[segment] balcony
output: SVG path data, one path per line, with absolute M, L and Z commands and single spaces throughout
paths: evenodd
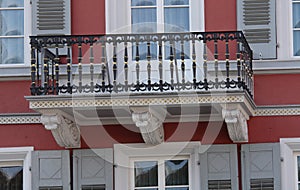
M 230 136 L 235 142 L 247 141 L 247 125 L 246 121 L 253 113 L 254 104 L 252 99 L 253 87 L 252 52 L 242 32 L 238 31 L 231 32 L 203 32 L 181 33 L 133 34 L 62 36 L 31 36 L 31 75 L 32 83 L 30 88 L 32 96 L 26 97 L 30 102 L 31 108 L 42 114 L 42 121 L 46 127 L 54 133 L 61 125 L 72 124 L 72 128 L 79 132 L 80 126 L 95 125 L 99 119 L 102 124 L 116 124 L 131 123 L 136 124 L 139 128 L 146 143 L 153 144 L 161 143 L 162 125 L 166 122 L 225 120 L 228 126 L 228 131 L 235 130 Z M 64 139 L 57 139 L 58 143 L 66 147 L 74 147 L 74 143 L 78 146 L 78 142 L 60 142 Z M 150 134 L 145 134 L 145 128 L 153 128 Z M 156 140 L 148 142 L 151 138 Z

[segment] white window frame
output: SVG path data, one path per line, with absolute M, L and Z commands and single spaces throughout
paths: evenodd
M 31 152 L 35 149 L 32 147 L 17 147 L 15 148 L 0 148 L 0 163 L 3 162 L 7 163 L 10 162 L 23 162 L 23 189 L 28 190 L 26 189 L 31 189 L 31 170 L 30 172 L 31 164 Z
M 284 138 L 280 139 L 280 149 L 282 162 L 281 163 L 281 171 L 282 171 L 281 175 L 282 183 L 282 188 L 280 189 L 298 190 L 298 188 L 296 188 L 297 180 L 296 168 L 297 168 L 295 159 L 295 155 L 299 155 L 300 151 L 300 138 Z
M 133 182 L 133 160 L 144 160 L 145 158 L 148 160 L 158 160 L 162 158 L 166 160 L 175 158 L 176 160 L 177 155 L 179 159 L 181 157 L 189 158 L 189 181 L 190 189 L 199 189 L 200 185 L 200 170 L 197 164 L 199 159 L 199 153 L 200 142 L 173 142 L 169 143 L 163 143 L 159 145 L 155 146 L 151 146 L 144 144 L 114 144 L 114 155 L 115 175 L 115 179 L 119 179 L 115 183 L 115 190 L 120 190 L 127 189 L 132 190 L 134 189 Z
M 165 170 L 164 162 L 170 160 L 188 160 L 188 172 L 189 181 L 188 186 L 190 190 L 192 188 L 190 187 L 191 181 L 191 174 L 190 172 L 192 168 L 191 169 L 190 157 L 188 156 L 175 156 L 171 158 L 171 159 L 167 157 L 149 157 L 135 158 L 131 158 L 130 161 L 130 168 L 132 168 L 130 171 L 131 180 L 129 181 L 131 182 L 130 187 L 132 187 L 132 190 L 136 189 L 135 188 L 134 173 L 134 164 L 135 162 L 146 161 L 157 161 L 158 163 L 158 189 L 164 189 L 166 188 L 165 181 Z M 170 188 L 172 187 L 167 187 Z
M 277 36 L 278 50 L 277 54 L 278 56 L 278 60 L 295 60 L 300 59 L 300 56 L 294 56 L 293 47 L 293 17 L 292 4 L 292 0 L 288 0 L 288 4 L 287 1 L 277 0 L 276 3 L 276 8 L 277 6 L 276 12 L 277 28 L 276 26 L 277 32 Z M 286 31 L 288 28 L 288 32 Z
M 29 73 L 28 70 L 18 70 L 18 68 L 22 69 L 23 68 L 29 68 L 30 64 L 31 49 L 29 36 L 31 35 L 32 31 L 32 13 L 31 15 L 32 10 L 31 1 L 33 0 L 24 0 L 24 60 L 23 64 L 0 64 L 0 70 L 7 69 L 5 68 L 12 69 L 17 69 L 13 72 L 9 72 L 10 75 L 30 75 L 30 71 Z M 5 76 L 6 72 L 0 72 L 0 77 L 3 73 Z
M 298 183 L 300 187 L 300 181 L 298 181 L 298 168 L 297 157 L 299 156 L 300 158 L 300 152 L 296 152 L 295 151 L 294 156 L 295 170 L 294 168 L 296 178 L 295 189 L 298 189 Z
M 130 33 L 131 31 L 131 0 L 107 0 L 105 1 L 106 7 L 106 34 L 113 34 Z M 189 0 L 190 16 L 189 14 L 190 24 L 190 32 L 199 32 L 204 31 L 204 0 Z M 158 32 L 162 30 L 158 26 Z M 158 12 L 157 13 L 158 15 L 162 15 L 162 13 Z

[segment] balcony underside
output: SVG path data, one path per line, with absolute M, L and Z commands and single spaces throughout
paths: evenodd
M 246 121 L 254 112 L 255 107 L 252 99 L 247 92 L 239 91 L 233 91 L 229 92 L 221 92 L 199 93 L 194 92 L 168 93 L 155 93 L 133 94 L 128 95 L 124 94 L 113 94 L 105 96 L 94 95 L 50 96 L 31 96 L 26 98 L 30 103 L 30 108 L 42 114 L 42 121 L 47 129 L 51 130 L 59 128 L 61 123 L 62 118 L 68 123 L 73 125 L 71 131 L 77 131 L 75 135 L 80 135 L 80 127 L 89 126 L 94 126 L 122 124 L 134 124 L 139 127 L 144 138 L 143 127 L 153 132 L 157 131 L 164 123 L 179 122 L 201 122 L 220 121 L 224 120 L 229 126 L 231 121 L 236 125 L 234 130 L 238 130 L 241 128 L 247 129 L 247 124 L 240 124 L 238 120 L 242 119 Z M 232 140 L 236 142 L 247 141 L 247 134 L 244 134 L 244 137 L 232 137 Z M 67 145 L 62 143 L 62 146 L 69 147 L 78 147 L 80 144 Z M 147 142 L 145 143 L 154 144 L 161 143 L 159 139 L 154 142 Z M 68 138 L 75 136 L 70 134 Z

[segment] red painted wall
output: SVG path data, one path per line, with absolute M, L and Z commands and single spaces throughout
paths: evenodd
M 205 30 L 208 31 L 235 31 L 237 27 L 236 10 L 236 0 L 205 0 Z
M 29 109 L 29 102 L 25 100 L 24 96 L 29 96 L 30 94 L 30 86 L 31 82 L 29 81 L 3 81 L 1 82 L 0 83 L 0 113 L 24 113 L 33 112 L 33 111 Z
M 71 17 L 72 23 L 71 21 L 72 33 L 73 35 L 82 34 L 105 34 L 105 0 L 72 0 L 71 5 Z
M 51 150 L 64 149 L 60 147 L 59 147 L 55 141 L 53 137 L 51 132 L 45 129 L 44 126 L 40 125 L 0 125 L 0 147 L 13 147 L 30 146 L 34 146 L 35 151 L 36 150 Z
M 254 80 L 254 88 L 255 92 L 254 96 L 255 102 L 258 105 L 272 105 L 295 104 L 300 104 L 300 85 L 297 84 L 298 81 L 300 81 L 300 74 L 275 74 L 271 75 L 255 75 Z

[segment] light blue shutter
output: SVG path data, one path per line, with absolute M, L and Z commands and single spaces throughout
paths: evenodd
M 250 144 L 242 145 L 242 162 L 243 190 L 266 190 L 270 189 L 275 190 L 280 190 L 280 166 L 281 168 L 280 159 L 280 147 L 279 143 L 268 143 L 264 144 Z
M 238 30 L 242 30 L 244 33 L 248 42 L 252 48 L 253 52 L 254 59 L 275 59 L 277 56 L 277 48 L 276 43 L 277 45 L 276 32 L 276 0 L 237 0 L 237 18 Z
M 54 187 L 60 187 L 64 190 L 70 190 L 70 158 L 68 149 L 63 151 L 34 151 L 32 154 L 32 166 L 31 170 L 32 174 L 32 184 L 33 190 L 38 190 L 43 187 L 47 188 Z
M 80 189 L 83 187 L 105 187 L 106 190 L 110 190 L 113 189 L 113 149 L 90 149 L 88 150 L 74 150 L 73 165 L 73 179 L 74 189 Z
M 33 0 L 32 3 L 32 31 L 33 35 L 66 35 L 71 34 L 71 23 L 70 19 L 71 11 L 70 0 Z
M 210 190 L 212 189 L 217 190 L 225 190 L 229 189 L 234 190 L 238 190 L 238 176 L 237 149 L 236 145 L 211 145 L 209 149 L 205 152 L 199 155 L 200 157 L 200 172 L 201 190 Z

